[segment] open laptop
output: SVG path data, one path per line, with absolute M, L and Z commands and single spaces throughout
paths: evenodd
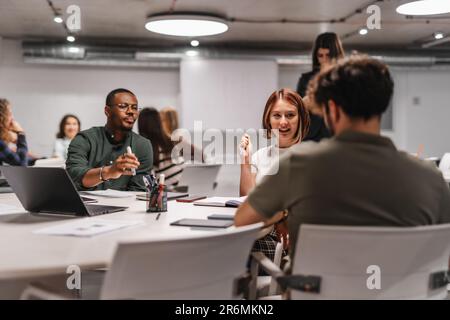
M 0 166 L 0 170 L 6 178 L 9 184 L 25 209 L 30 212 L 84 216 L 91 216 L 121 211 L 125 210 L 127 207 L 96 205 L 88 205 L 83 202 L 72 181 L 64 168 L 44 168 L 9 166 Z
M 0 171 L 0 193 L 11 193 L 13 192 L 6 179 L 2 173 Z
M 221 165 L 219 164 L 197 164 L 195 165 L 187 165 L 183 170 L 178 186 L 187 186 L 189 195 L 198 195 L 211 196 L 214 194 L 214 190 L 216 186 L 216 179 L 218 175 Z

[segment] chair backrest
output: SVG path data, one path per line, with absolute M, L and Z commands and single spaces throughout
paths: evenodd
M 122 243 L 118 245 L 112 264 L 106 275 L 101 295 L 101 299 L 232 299 L 234 280 L 246 272 L 246 265 L 252 245 L 256 238 L 262 224 L 258 223 L 249 226 L 216 232 L 212 235 L 193 238 L 135 243 Z
M 414 227 L 354 227 L 311 225 L 302 225 L 297 244 L 297 250 L 293 263 L 293 274 L 314 275 L 321 277 L 320 293 L 313 293 L 295 290 L 291 291 L 291 299 L 441 299 L 446 297 L 447 290 L 445 285 L 435 289 L 430 289 L 430 278 L 432 273 L 447 271 L 450 254 L 450 224 Z
M 450 153 L 445 153 L 440 161 L 439 165 L 439 169 L 444 173 L 450 172 Z
M 61 158 L 49 158 L 47 159 L 39 159 L 35 161 L 34 166 L 35 167 L 56 167 L 65 168 L 65 160 Z

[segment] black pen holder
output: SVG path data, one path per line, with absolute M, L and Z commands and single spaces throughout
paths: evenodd
M 147 200 L 146 202 L 147 212 L 166 212 L 167 210 L 167 188 L 165 185 L 162 187 L 158 185 L 159 186 L 154 186 L 154 187 L 147 190 Z

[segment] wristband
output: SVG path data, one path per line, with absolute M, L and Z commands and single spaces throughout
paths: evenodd
M 104 168 L 104 167 L 103 165 L 100 169 L 100 173 L 99 176 L 101 181 L 104 182 L 108 181 L 109 180 L 105 180 L 103 177 L 102 172 Z

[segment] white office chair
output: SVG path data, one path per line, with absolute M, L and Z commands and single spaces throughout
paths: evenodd
M 450 153 L 445 153 L 440 161 L 439 166 L 440 171 L 445 174 L 450 172 Z
M 49 158 L 45 159 L 39 159 L 35 161 L 34 167 L 54 167 L 65 168 L 65 160 L 61 158 Z
M 302 225 L 293 262 L 292 276 L 286 276 L 279 270 L 275 269 L 270 260 L 258 253 L 254 255 L 264 268 L 273 274 L 283 288 L 290 288 L 291 299 L 443 299 L 447 297 L 448 270 L 450 253 L 450 224 L 415 227 L 359 227 Z
M 227 299 L 238 298 L 237 289 L 237 279 L 245 273 L 250 250 L 263 224 L 260 223 L 227 231 L 215 233 L 210 236 L 205 236 L 193 238 L 135 243 L 122 243 L 118 245 L 112 264 L 105 277 L 100 295 L 100 299 Z M 39 290 L 27 290 L 35 296 Z M 54 299 L 54 294 L 49 297 Z

